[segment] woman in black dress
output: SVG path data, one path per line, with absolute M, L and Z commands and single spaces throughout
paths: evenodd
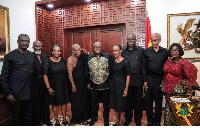
M 76 44 L 75 43 L 72 47 L 72 56 L 69 57 L 67 61 L 68 75 L 72 87 L 71 95 L 71 105 L 72 117 L 70 123 L 73 124 L 77 124 L 82 123 L 87 120 L 89 119 L 89 107 L 88 96 L 87 81 L 85 73 L 85 64 L 84 59 L 82 54 L 81 56 L 81 49 L 80 45 Z
M 54 106 L 54 115 L 56 120 L 56 124 L 54 125 L 58 126 L 60 125 L 58 115 L 58 110 L 60 106 L 61 108 L 63 119 L 62 125 L 67 125 L 68 123 L 66 120 L 66 113 L 67 109 L 66 104 L 69 103 L 69 96 L 67 84 L 67 74 L 66 61 L 65 59 L 61 57 L 61 47 L 58 45 L 54 45 L 52 49 L 52 57 L 51 57 L 45 62 L 44 67 L 44 81 L 50 95 L 49 100 L 50 100 L 50 104 Z
M 122 125 L 124 120 L 125 110 L 126 112 L 127 96 L 128 88 L 130 81 L 130 68 L 129 64 L 127 60 L 121 56 L 122 51 L 122 47 L 119 45 L 115 45 L 113 48 L 112 52 L 115 59 L 113 63 L 113 85 L 111 88 L 111 108 L 115 110 L 116 118 L 117 118 L 117 122 L 114 124 L 115 126 Z

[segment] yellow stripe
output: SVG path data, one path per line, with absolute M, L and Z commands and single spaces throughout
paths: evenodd
M 148 42 L 148 47 L 151 47 L 152 46 L 151 39 L 149 43 Z

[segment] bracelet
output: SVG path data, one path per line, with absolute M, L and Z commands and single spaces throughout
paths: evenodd
M 124 91 L 128 91 L 129 90 L 124 89 Z

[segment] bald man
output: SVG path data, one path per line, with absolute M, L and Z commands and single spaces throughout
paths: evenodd
M 145 69 L 146 73 L 144 79 L 144 87 L 146 91 L 145 92 L 145 106 L 147 114 L 148 127 L 149 126 L 154 126 L 152 125 L 159 126 L 160 126 L 161 119 L 162 113 L 162 101 L 163 95 L 161 89 L 161 85 L 163 78 L 163 66 L 168 57 L 168 54 L 167 49 L 160 46 L 161 39 L 161 35 L 158 33 L 153 33 L 151 36 L 151 38 L 152 46 L 146 49 L 145 50 L 144 59 L 145 57 Z M 155 114 L 153 114 L 153 101 L 155 101 Z
M 37 126 L 41 126 L 41 122 L 46 125 L 51 125 L 50 121 L 49 108 L 48 96 L 48 92 L 43 80 L 43 65 L 45 61 L 48 57 L 46 54 L 42 53 L 42 42 L 40 41 L 34 41 L 33 43 L 33 47 L 35 55 L 35 59 L 34 63 L 35 67 L 35 75 L 34 79 L 33 94 L 33 110 L 32 125 Z
M 130 64 L 131 72 L 130 84 L 129 86 L 127 98 L 127 108 L 125 114 L 125 119 L 124 126 L 128 126 L 132 120 L 133 114 L 132 110 L 133 110 L 134 107 L 134 119 L 137 126 L 141 126 L 141 120 L 143 113 L 142 103 L 143 93 L 143 83 L 144 65 L 143 59 L 144 49 L 141 47 L 136 45 L 136 40 L 137 42 L 136 35 L 131 33 L 127 35 L 127 46 L 123 48 L 122 56 L 128 60 Z
M 88 56 L 88 63 L 87 61 L 89 75 L 90 91 L 91 109 L 91 121 L 89 125 L 92 126 L 97 121 L 99 105 L 99 101 L 103 103 L 104 112 L 103 110 L 104 126 L 108 126 L 109 124 L 109 99 L 110 81 L 112 79 L 110 79 L 112 68 L 112 58 L 109 54 L 102 51 L 102 46 L 101 42 L 94 42 L 93 45 L 93 53 Z M 99 100 L 100 98 L 101 100 L 101 101 Z
M 72 88 L 70 92 L 71 100 L 71 105 L 72 117 L 70 122 L 72 125 L 75 124 L 86 123 L 86 121 L 90 118 L 89 115 L 89 101 L 87 84 L 87 80 L 85 72 L 85 67 L 86 59 L 83 59 L 86 57 L 84 53 L 82 51 L 80 45 L 76 44 L 72 45 L 72 56 L 69 57 L 67 61 L 68 77 L 70 81 L 71 85 Z

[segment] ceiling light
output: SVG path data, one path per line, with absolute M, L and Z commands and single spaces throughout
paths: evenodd
M 86 2 L 90 2 L 92 0 L 85 0 Z
M 52 4 L 47 4 L 48 9 L 49 8 L 53 8 L 55 6 Z

